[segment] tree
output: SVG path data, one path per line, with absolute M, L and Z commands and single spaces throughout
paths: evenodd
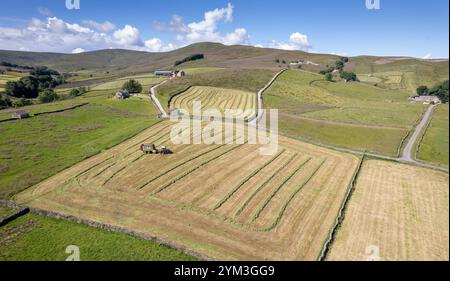
M 342 61 L 336 61 L 336 69 L 341 70 L 344 68 L 344 62 Z
M 41 103 L 47 103 L 52 102 L 58 99 L 58 95 L 55 93 L 53 89 L 45 89 L 40 93 L 38 98 Z
M 417 95 L 421 96 L 428 95 L 429 93 L 429 91 L 428 87 L 423 85 L 424 86 L 419 86 L 416 90 Z
M 333 75 L 331 73 L 327 73 L 325 76 L 325 79 L 328 81 L 332 82 L 333 80 Z
M 70 96 L 75 97 L 80 96 L 87 92 L 87 89 L 84 87 L 78 87 L 80 88 L 75 88 L 70 91 L 69 94 Z
M 340 57 L 340 61 L 344 62 L 342 63 L 346 63 L 350 60 L 349 59 L 348 57 Z
M 358 81 L 357 76 L 355 73 L 351 72 L 349 72 L 341 71 L 340 73 L 340 77 L 346 81 L 347 82 L 354 81 Z
M 39 80 L 34 77 L 30 76 L 29 76 L 21 78 L 19 81 L 8 81 L 5 86 L 5 91 L 8 95 L 19 98 L 36 98 L 39 94 Z
M 447 103 L 449 100 L 449 81 L 447 80 L 443 82 L 438 84 L 432 88 L 429 92 L 430 95 L 437 96 L 443 103 Z
M 141 84 L 137 81 L 133 79 L 131 79 L 123 84 L 122 89 L 126 90 L 130 93 L 138 93 L 142 92 L 143 89 Z

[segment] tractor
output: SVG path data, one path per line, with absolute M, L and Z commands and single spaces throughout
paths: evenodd
M 160 155 L 171 154 L 172 152 L 172 151 L 164 146 L 159 147 L 161 148 L 156 148 L 155 144 L 142 144 L 140 148 L 141 151 L 146 154 L 162 154 Z

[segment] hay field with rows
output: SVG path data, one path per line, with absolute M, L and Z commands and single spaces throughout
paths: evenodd
M 251 92 L 238 90 L 214 87 L 198 86 L 194 86 L 183 93 L 174 97 L 171 101 L 170 108 L 174 108 L 183 109 L 193 115 L 193 108 L 194 102 L 201 102 L 201 111 L 210 110 L 216 110 L 223 114 L 225 110 L 241 110 L 243 113 L 233 115 L 237 118 L 247 119 L 256 113 L 256 94 Z
M 201 145 L 171 144 L 169 133 L 173 123 L 166 121 L 157 124 L 134 137 L 106 151 L 81 162 L 19 194 L 14 198 L 20 203 L 43 209 L 76 216 L 131 229 L 153 235 L 189 248 L 213 258 L 231 260 L 316 260 L 333 224 L 358 162 L 357 157 L 318 147 L 280 136 L 278 150 L 274 155 L 264 156 L 260 154 L 261 145 L 251 145 L 243 138 L 238 138 L 232 145 Z M 168 146 L 174 153 L 167 155 L 145 155 L 138 149 L 141 143 L 151 143 Z M 229 140 L 235 137 L 223 136 Z
M 444 261 L 449 259 L 449 197 L 448 174 L 419 167 L 408 165 L 377 160 L 369 160 L 364 162 L 358 178 L 356 186 L 347 209 L 343 223 L 337 234 L 329 255 L 329 260 L 366 260 L 376 258 L 389 261 L 400 260 L 440 260 Z

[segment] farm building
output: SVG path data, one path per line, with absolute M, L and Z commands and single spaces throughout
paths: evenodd
M 440 103 L 440 99 L 438 97 L 434 96 L 411 96 L 409 99 L 410 101 L 415 102 L 432 103 Z
M 155 71 L 154 74 L 156 76 L 175 77 L 182 77 L 186 75 L 186 73 L 182 70 L 168 71 L 164 70 L 162 71 Z
M 173 71 L 155 71 L 154 74 L 156 76 L 164 76 L 169 77 L 173 76 Z
M 12 113 L 12 118 L 17 119 L 22 119 L 27 118 L 29 117 L 29 113 L 25 111 L 21 110 L 20 111 L 16 111 Z
M 118 100 L 123 100 L 129 98 L 130 96 L 129 92 L 126 90 L 121 90 L 119 91 L 115 94 L 115 98 Z

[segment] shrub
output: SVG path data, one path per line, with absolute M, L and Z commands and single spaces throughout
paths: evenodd
M 142 92 L 143 89 L 141 84 L 137 81 L 133 79 L 131 79 L 123 84 L 122 89 L 126 90 L 130 93 L 138 93 Z
M 13 102 L 12 105 L 12 106 L 16 108 L 26 106 L 31 105 L 34 103 L 31 100 L 23 98 L 20 98 L 20 99 Z
M 340 76 L 340 77 L 348 82 L 353 81 L 358 81 L 357 76 L 355 73 L 351 72 L 349 72 L 341 71 Z
M 2 109 L 7 108 L 12 106 L 12 102 L 11 101 L 8 97 L 4 97 L 3 95 L 0 95 L 0 109 Z
M 45 89 L 40 93 L 38 98 L 41 103 L 47 103 L 52 102 L 58 99 L 58 95 L 52 90 L 54 89 Z

